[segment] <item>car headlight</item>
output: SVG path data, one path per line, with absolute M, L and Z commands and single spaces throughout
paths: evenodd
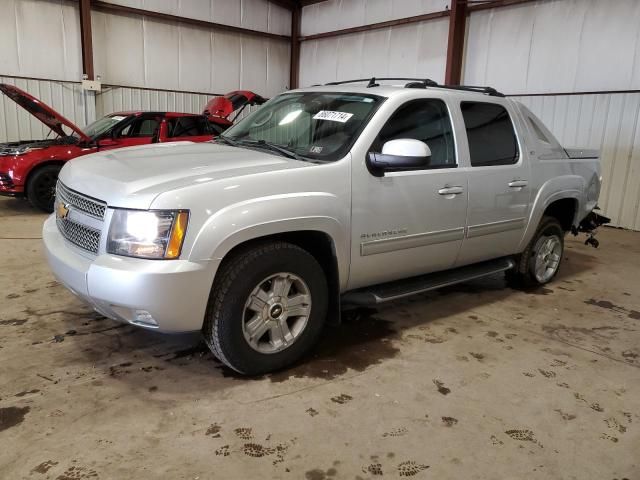
M 166 210 L 150 211 L 116 209 L 112 218 L 107 243 L 107 252 L 112 254 L 149 259 L 175 259 L 179 258 L 188 222 L 189 212 L 182 210 L 170 211 Z

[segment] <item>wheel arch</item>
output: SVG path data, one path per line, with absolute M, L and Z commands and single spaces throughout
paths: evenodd
M 318 261 L 326 276 L 329 292 L 329 301 L 327 322 L 336 324 L 340 322 L 340 302 L 341 280 L 347 282 L 340 270 L 340 262 L 339 255 L 334 238 L 325 231 L 314 229 L 305 229 L 301 230 L 291 230 L 274 233 L 253 236 L 246 239 L 246 231 L 243 235 L 245 239 L 224 250 L 222 256 L 218 257 L 222 252 L 218 250 L 216 256 L 220 259 L 220 267 L 234 255 L 258 245 L 267 242 L 281 241 L 293 244 L 307 251 Z
M 32 167 L 27 174 L 24 181 L 25 197 L 29 184 L 32 179 L 34 174 L 38 171 L 45 167 L 49 166 L 58 165 L 61 167 L 67 162 L 65 160 L 52 159 L 42 162 L 40 162 Z
M 555 216 L 560 216 L 559 220 L 565 230 L 570 230 L 572 225 L 575 225 L 580 219 L 578 214 L 581 210 L 584 197 L 584 179 L 579 176 L 569 175 L 554 178 L 546 182 L 539 190 L 533 202 L 527 226 L 518 248 L 519 253 L 528 245 L 536 231 L 540 222 L 544 216 L 550 212 Z M 569 215 L 565 212 L 571 212 Z

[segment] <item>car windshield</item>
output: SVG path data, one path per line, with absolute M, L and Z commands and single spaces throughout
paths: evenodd
M 343 157 L 349 150 L 367 123 L 384 99 L 375 95 L 344 93 L 309 92 L 283 94 L 270 100 L 260 108 L 226 131 L 218 138 L 233 145 L 258 148 L 265 147 L 285 155 L 288 150 L 292 158 L 326 161 L 334 161 Z
M 111 116 L 106 116 L 99 119 L 85 127 L 82 130 L 88 137 L 95 138 L 105 133 L 109 130 L 115 125 L 127 117 L 124 115 L 109 115 Z

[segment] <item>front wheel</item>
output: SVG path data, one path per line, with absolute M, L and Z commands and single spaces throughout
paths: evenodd
M 207 344 L 217 358 L 231 368 L 242 374 L 256 375 L 274 371 L 291 365 L 313 346 L 319 338 L 327 314 L 328 292 L 327 282 L 322 268 L 313 256 L 298 246 L 283 242 L 268 242 L 240 251 L 224 262 L 216 277 L 210 298 L 203 327 L 203 335 Z
M 33 173 L 29 179 L 26 190 L 26 196 L 30 203 L 35 207 L 49 213 L 53 212 L 54 206 L 56 185 L 61 166 L 57 165 L 49 165 L 40 168 Z
M 507 278 L 512 283 L 527 286 L 539 286 L 549 283 L 556 275 L 560 267 L 563 255 L 565 233 L 561 225 L 556 218 L 544 216 L 535 235 L 524 251 L 519 257 L 514 270 L 507 272 Z

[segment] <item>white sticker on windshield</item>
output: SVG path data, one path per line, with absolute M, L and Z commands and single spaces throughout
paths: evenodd
M 334 121 L 336 122 L 345 123 L 354 115 L 351 113 L 342 112 L 334 111 L 319 111 L 312 119 L 321 120 Z

